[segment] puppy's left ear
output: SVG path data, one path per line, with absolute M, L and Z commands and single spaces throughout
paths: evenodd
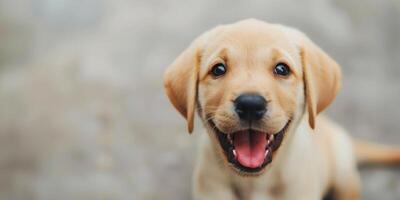
M 341 71 L 339 65 L 335 61 L 303 34 L 300 38 L 300 53 L 302 62 L 304 83 L 305 85 L 305 95 L 309 117 L 309 124 L 312 129 L 315 129 L 316 116 L 328 106 L 329 106 L 336 96 L 341 86 Z

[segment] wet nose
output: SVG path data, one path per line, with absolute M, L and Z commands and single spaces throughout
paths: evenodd
M 234 100 L 235 112 L 237 113 L 241 120 L 245 120 L 249 121 L 260 120 L 263 116 L 267 110 L 267 103 L 264 97 L 261 96 L 256 94 L 242 94 Z

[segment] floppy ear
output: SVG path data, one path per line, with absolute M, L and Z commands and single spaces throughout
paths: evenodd
M 183 117 L 185 117 L 187 121 L 188 132 L 192 134 L 194 123 L 194 116 L 196 108 L 198 84 L 198 80 L 202 50 L 205 43 L 210 37 L 219 33 L 223 26 L 218 26 L 206 32 L 205 32 L 193 41 L 188 48 L 183 51 L 167 69 L 164 75 L 164 87 L 170 101 Z
M 190 134 L 193 130 L 194 116 L 195 111 L 197 94 L 198 76 L 200 61 L 200 39 L 198 38 L 185 50 L 179 55 L 176 59 L 167 69 L 164 75 L 164 86 L 168 97 L 170 101 L 173 105 L 179 112 L 179 113 L 185 117 L 187 121 L 188 131 Z
M 309 124 L 312 129 L 316 128 L 315 127 L 316 115 L 322 111 L 328 106 L 329 106 L 336 96 L 340 88 L 341 84 L 341 71 L 339 65 L 321 49 L 316 45 L 309 39 L 303 34 L 300 44 L 300 53 L 302 62 L 304 83 L 305 85 L 305 96 L 308 110 L 309 118 Z

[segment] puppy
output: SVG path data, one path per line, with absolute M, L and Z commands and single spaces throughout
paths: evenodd
M 341 71 L 337 63 L 302 33 L 292 28 L 251 19 L 227 25 L 219 26 L 201 35 L 170 65 L 165 74 L 164 81 L 166 93 L 174 107 L 186 118 L 189 132 L 193 131 L 193 121 L 196 109 L 208 133 L 203 137 L 194 174 L 193 193 L 194 199 L 251 199 L 322 200 L 329 192 L 335 199 L 344 200 L 359 199 L 360 187 L 360 178 L 356 166 L 357 162 L 399 163 L 400 159 L 400 151 L 358 142 L 353 142 L 342 128 L 323 116 L 318 115 L 331 104 L 340 89 Z

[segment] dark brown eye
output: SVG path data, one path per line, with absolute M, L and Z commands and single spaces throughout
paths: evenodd
M 224 64 L 220 63 L 217 64 L 212 67 L 212 68 L 211 72 L 213 76 L 218 77 L 224 75 L 226 72 L 226 68 Z
M 288 66 L 286 64 L 282 63 L 278 63 L 275 67 L 274 69 L 274 73 L 281 76 L 288 76 L 290 74 L 290 70 Z

